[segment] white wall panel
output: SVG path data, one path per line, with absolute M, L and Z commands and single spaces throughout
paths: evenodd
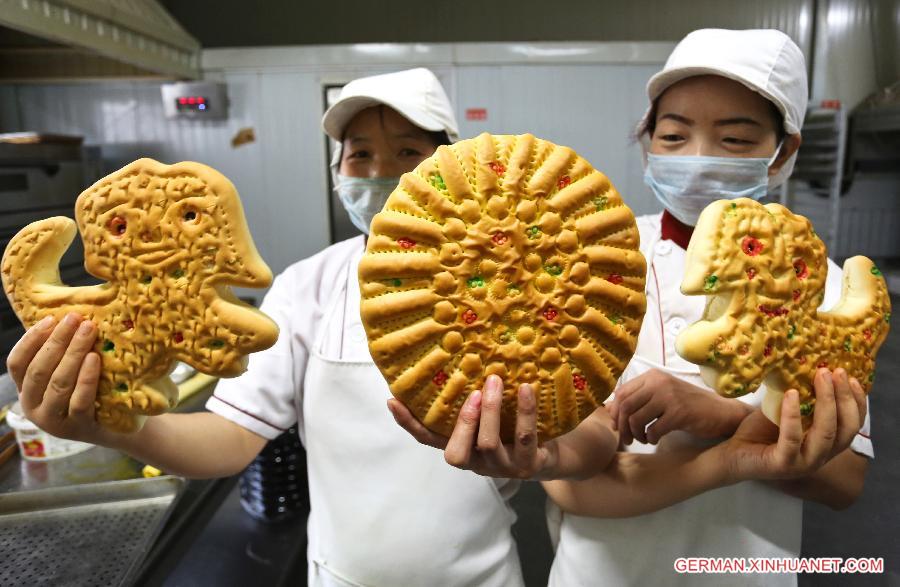
M 818 23 L 815 42 L 815 54 L 812 76 L 811 103 L 816 104 L 822 100 L 839 99 L 849 112 L 866 97 L 878 89 L 877 74 L 877 49 L 873 29 L 874 8 L 870 1 L 850 0 L 818 0 Z
M 248 67 L 246 59 L 230 68 L 222 59 L 208 76 L 227 83 L 230 102 L 229 115 L 225 121 L 170 120 L 164 117 L 158 83 L 143 82 L 112 82 L 100 84 L 24 85 L 0 90 L 0 120 L 12 130 L 30 130 L 83 135 L 87 144 L 101 145 L 105 167 L 110 171 L 138 157 L 149 156 L 168 163 L 191 159 L 211 165 L 227 175 L 238 188 L 257 247 L 275 272 L 324 248 L 330 243 L 327 163 L 328 157 L 319 124 L 323 108 L 323 85 L 401 68 L 394 63 L 349 63 L 342 65 L 310 65 L 303 61 L 291 66 L 282 59 L 272 66 L 264 62 Z M 647 63 L 647 55 L 633 63 L 611 64 L 605 59 L 590 63 L 529 63 L 519 60 L 507 65 L 453 63 L 453 52 L 443 52 L 447 62 L 426 64 L 439 75 L 456 107 L 463 138 L 485 131 L 517 133 L 530 132 L 574 148 L 608 175 L 637 214 L 659 210 L 643 183 L 639 148 L 631 139 L 631 133 L 645 106 L 644 84 L 662 63 Z M 244 126 L 255 129 L 256 142 L 232 148 L 230 139 Z M 489 117 L 484 123 L 464 120 L 466 108 L 487 107 Z
M 483 132 L 514 134 L 530 132 L 538 136 L 573 148 L 609 177 L 630 207 L 639 215 L 662 210 L 642 180 L 643 173 L 639 146 L 632 137 L 635 126 L 646 108 L 645 85 L 650 76 L 659 69 L 659 65 L 630 65 L 554 65 L 460 66 L 457 73 L 458 90 L 456 98 L 462 136 L 473 136 Z M 467 108 L 486 108 L 488 117 L 483 121 L 469 121 L 464 118 Z

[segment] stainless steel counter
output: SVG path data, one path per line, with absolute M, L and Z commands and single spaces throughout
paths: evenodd
M 132 584 L 136 585 L 221 586 L 254 584 L 263 585 L 303 585 L 305 580 L 306 518 L 304 514 L 288 522 L 272 525 L 255 520 L 241 509 L 237 475 L 229 478 L 208 480 L 188 480 L 155 543 L 148 549 Z M 29 463 L 17 454 L 0 468 L 0 493 L 118 480 L 140 478 L 143 464 L 118 451 L 102 447 L 93 447 L 83 453 L 55 461 Z M 180 404 L 176 411 L 187 412 L 201 411 L 215 387 L 209 386 Z M 15 399 L 16 390 L 5 375 L 0 377 L 0 407 Z

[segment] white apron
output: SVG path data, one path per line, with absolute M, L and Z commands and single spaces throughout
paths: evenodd
M 329 328 L 340 327 L 344 292 L 348 293 L 347 305 L 358 309 L 359 291 L 345 280 L 324 317 L 323 328 L 311 352 L 305 376 L 303 404 L 311 509 L 308 525 L 309 586 L 515 586 L 523 584 L 517 552 L 510 530 L 516 515 L 501 496 L 493 480 L 446 465 L 441 451 L 421 445 L 395 423 L 385 404 L 391 393 L 374 363 L 330 359 L 323 356 L 324 340 Z M 358 310 L 347 315 L 343 332 L 360 333 Z M 348 272 L 356 270 L 355 255 L 348 264 Z
M 557 549 L 549 581 L 551 587 L 571 587 L 601 585 L 635 585 L 786 586 L 796 585 L 796 574 L 677 574 L 673 567 L 678 557 L 799 557 L 802 523 L 802 501 L 758 482 L 745 482 L 709 491 L 656 512 L 630 518 L 604 519 L 564 514 L 548 499 L 547 517 L 551 536 Z M 659 293 L 669 305 L 675 303 L 684 308 L 685 317 L 676 317 L 666 322 L 670 334 L 699 318 L 704 304 L 704 298 L 689 299 L 675 298 L 683 267 L 683 252 L 666 241 L 660 242 L 658 228 L 644 252 L 648 265 L 647 289 L 659 287 Z M 652 369 L 659 369 L 697 386 L 706 388 L 697 369 L 681 359 L 664 352 L 661 341 L 666 339 L 661 310 L 648 306 L 643 333 L 639 338 L 637 352 L 626 368 L 620 381 L 628 381 Z M 687 446 L 701 446 L 717 442 L 702 440 L 682 431 L 666 434 L 656 446 L 635 441 L 625 450 L 640 453 L 664 452 Z M 759 391 L 739 399 L 757 407 L 763 394 Z M 655 252 L 662 255 L 655 264 Z

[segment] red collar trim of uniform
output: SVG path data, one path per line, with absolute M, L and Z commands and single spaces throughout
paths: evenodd
M 668 210 L 664 210 L 661 221 L 661 239 L 666 240 L 670 240 L 683 249 L 687 249 L 694 227 L 687 225 L 680 221 L 668 212 Z

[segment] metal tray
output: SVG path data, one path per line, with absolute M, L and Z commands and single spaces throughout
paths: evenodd
M 128 585 L 161 528 L 184 483 L 183 478 L 164 476 L 159 478 L 125 480 L 5 494 L 0 495 L 0 585 L 104 586 Z

